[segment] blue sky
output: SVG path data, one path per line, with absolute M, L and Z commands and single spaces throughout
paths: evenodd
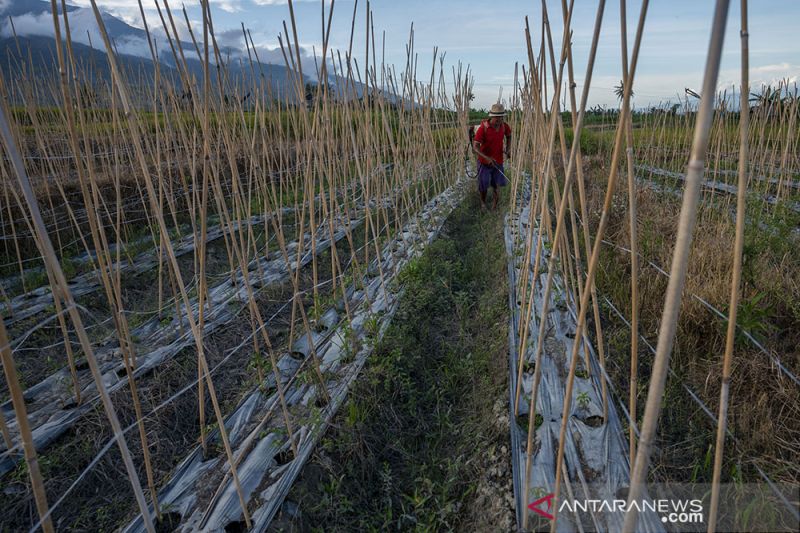
M 418 78 L 429 76 L 433 46 L 445 52 L 447 65 L 460 61 L 470 65 L 475 81 L 476 107 L 488 106 L 497 99 L 502 86 L 504 99 L 511 94 L 515 62 L 526 62 L 524 16 L 529 16 L 535 51 L 541 38 L 541 3 L 534 0 L 496 0 L 492 2 L 445 0 L 375 0 L 369 4 L 373 11 L 378 50 L 385 30 L 386 61 L 401 69 L 405 63 L 405 46 L 412 21 L 415 29 L 415 47 L 419 55 Z M 676 98 L 687 87 L 700 91 L 714 5 L 712 0 L 655 0 L 650 3 L 634 89 L 636 106 L 645 106 Z M 800 30 L 800 2 L 793 0 L 761 0 L 750 3 L 750 75 L 752 88 L 786 78 L 800 83 L 800 45 L 796 35 Z M 210 0 L 216 33 L 237 42 L 242 20 L 250 30 L 257 45 L 275 49 L 283 20 L 290 21 L 287 0 Z M 619 1 L 609 0 L 606 7 L 595 69 L 588 105 L 616 106 L 613 88 L 621 79 Z M 595 1 L 577 0 L 572 22 L 576 80 L 581 90 L 597 5 Z M 738 85 L 740 58 L 740 2 L 733 1 L 730 8 L 719 87 Z M 322 37 L 320 0 L 298 1 L 294 3 L 300 44 L 311 55 L 312 45 L 320 54 Z M 348 45 L 354 0 L 336 0 L 332 27 L 332 46 L 345 51 Z M 141 26 L 137 4 L 132 0 L 98 0 L 101 7 L 137 26 Z M 561 1 L 547 0 L 557 58 L 560 50 L 562 29 Z M 359 0 L 354 45 L 356 59 L 364 56 L 365 0 Z M 632 48 L 640 4 L 638 0 L 628 4 L 628 42 Z M 199 29 L 201 18 L 197 0 L 185 0 L 190 19 Z M 143 0 L 149 23 L 158 21 L 150 0 Z M 173 0 L 170 5 L 181 21 L 180 2 Z M 86 6 L 90 0 L 72 0 L 73 4 Z M 278 61 L 281 54 L 277 51 L 272 59 Z

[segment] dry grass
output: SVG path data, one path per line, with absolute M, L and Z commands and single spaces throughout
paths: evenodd
M 726 201 L 711 196 L 701 204 L 692 249 L 671 367 L 678 377 L 670 377 L 659 434 L 660 455 L 652 475 L 672 480 L 710 482 L 709 451 L 717 425 L 696 405 L 683 386 L 691 388 L 716 416 L 718 407 L 722 355 L 724 351 L 726 323 L 695 296 L 726 313 L 730 291 L 734 226 Z M 752 466 L 756 463 L 775 480 L 796 483 L 800 477 L 796 461 L 800 436 L 796 422 L 800 413 L 800 395 L 795 384 L 777 369 L 771 358 L 742 337 L 736 341 L 729 416 L 730 428 L 736 440 L 727 447 L 722 480 L 762 481 Z M 782 231 L 778 225 L 762 229 L 754 222 L 748 225 L 745 275 L 738 323 L 751 332 L 796 375 L 800 372 L 800 317 L 797 313 L 798 288 L 798 260 L 796 240 L 777 247 L 768 239 L 771 231 Z M 669 269 L 681 200 L 670 194 L 639 187 L 637 191 L 640 255 L 665 270 Z M 630 315 L 630 254 L 606 245 L 598 278 L 598 290 L 612 301 L 629 319 Z M 641 333 L 655 347 L 667 278 L 642 260 L 640 278 L 641 310 Z M 609 309 L 605 310 L 604 332 L 611 348 L 612 373 L 623 394 L 627 396 L 630 331 Z M 620 247 L 630 247 L 626 195 L 620 190 L 615 197 L 607 239 Z M 604 191 L 607 168 L 590 164 L 589 204 L 596 219 Z M 640 400 L 645 398 L 652 355 L 645 346 L 640 348 Z

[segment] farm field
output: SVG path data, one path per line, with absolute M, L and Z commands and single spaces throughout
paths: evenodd
M 91 0 L 77 4 L 26 0 L 9 7 L 0 1 L 1 35 L 0 192 L 0 531 L 795 531 L 800 521 L 800 100 L 793 78 L 764 88 L 749 85 L 747 3 L 715 2 L 701 90 L 656 106 L 634 107 L 639 50 L 646 38 L 647 1 L 633 18 L 607 30 L 624 57 L 613 107 L 588 104 L 594 65 L 605 5 L 544 2 L 518 34 L 524 55 L 489 110 L 475 108 L 482 86 L 471 66 L 428 44 L 424 24 L 407 32 L 399 65 L 386 61 L 386 32 L 376 26 L 374 4 L 321 2 L 322 33 L 304 35 L 308 7 L 287 1 L 274 50 L 255 41 L 245 21 L 231 42 L 228 17 L 241 13 L 207 1 L 180 8 L 159 2 L 123 20 Z M 489 165 L 476 169 L 475 129 L 492 127 L 494 116 L 510 126 L 496 175 L 508 182 L 484 204 L 476 189 Z M 681 525 L 629 505 L 662 495 L 700 502 Z M 743 64 L 734 90 L 717 90 L 726 15 Z M 627 502 L 628 511 L 570 508 L 579 501 Z M 34 19 L 56 37 L 48 40 L 26 28 Z M 572 30 L 585 32 L 581 46 L 564 45 Z M 135 36 L 145 55 L 127 54 Z

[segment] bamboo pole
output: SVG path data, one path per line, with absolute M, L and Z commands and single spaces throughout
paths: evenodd
M 588 222 L 588 212 L 583 171 L 582 153 L 579 142 L 575 145 L 576 155 L 576 180 L 578 188 L 578 198 L 581 211 L 580 217 L 583 232 L 585 254 L 587 259 L 591 256 L 591 237 Z M 592 282 L 590 291 L 593 311 L 597 351 L 600 361 L 601 370 L 605 371 L 605 349 L 602 323 L 595 283 Z M 576 128 L 578 113 L 575 94 L 576 84 L 574 80 L 572 46 L 568 41 L 567 60 L 571 117 L 574 132 Z M 604 419 L 607 416 L 607 385 L 605 379 L 601 379 L 601 391 L 603 398 Z M 566 0 L 562 0 L 562 15 L 566 21 L 568 13 Z
M 89 181 L 92 187 L 90 192 L 81 182 L 85 202 L 90 211 L 97 216 L 97 220 L 90 214 L 88 218 L 95 246 L 96 254 L 100 267 L 101 279 L 106 292 L 119 340 L 137 419 L 141 420 L 142 410 L 133 374 L 135 366 L 135 353 L 126 318 L 122 309 L 122 297 L 119 285 L 115 281 L 112 270 L 112 263 L 105 232 L 101 232 L 98 228 L 102 223 L 99 212 L 91 207 L 100 203 L 100 194 L 97 186 L 93 158 L 87 158 Z M 147 480 L 156 515 L 160 520 L 160 513 L 150 457 L 148 441 L 143 422 L 139 422 L 139 431 Z M 66 9 L 62 0 L 62 8 L 68 56 L 72 61 L 71 34 Z M 89 146 L 87 126 L 85 122 L 82 104 L 79 99 L 76 110 L 83 136 L 84 145 Z M 67 106 L 68 121 L 72 120 L 69 115 L 72 106 Z M 70 128 L 70 135 L 75 136 L 74 128 Z M 76 167 L 80 168 L 79 161 Z
M 542 258 L 543 238 L 541 227 L 544 226 L 549 231 L 548 217 L 549 213 L 547 203 L 550 183 L 554 181 L 550 175 L 550 171 L 556 126 L 559 114 L 553 110 L 557 107 L 558 93 L 560 86 L 560 80 L 555 85 L 556 89 L 546 134 L 540 131 L 541 141 L 549 140 L 546 150 L 546 155 L 541 161 L 541 175 L 539 179 L 542 192 L 537 197 L 540 207 L 539 217 L 542 222 L 538 225 L 536 251 L 534 258 L 534 272 L 527 304 L 520 314 L 526 316 L 518 361 L 518 377 L 514 412 L 518 414 L 518 406 L 521 387 L 521 380 L 523 359 L 527 343 L 528 325 L 531 319 L 535 293 L 535 286 L 538 281 L 539 267 Z M 535 361 L 533 397 L 536 391 L 538 371 L 541 351 L 540 338 L 537 338 L 536 350 L 534 354 Z M 536 208 L 531 208 L 529 214 L 529 227 L 533 229 L 536 215 Z M 528 241 L 526 245 L 526 255 L 530 254 L 532 235 L 532 230 L 528 236 Z M 559 78 L 563 74 L 564 60 L 564 47 L 562 51 Z M 564 33 L 566 36 L 569 26 L 569 17 L 565 27 Z M 529 450 L 532 446 L 532 437 L 529 430 Z M 546 308 L 540 313 L 544 317 L 547 313 Z M 527 279 L 522 292 L 526 291 Z M 545 298 L 549 298 L 549 293 L 545 292 Z M 541 324 L 545 321 L 540 321 L 540 335 L 541 333 Z M 543 65 L 541 70 L 546 70 Z
M 149 515 L 136 471 L 124 438 L 120 433 L 120 425 L 110 399 L 100 376 L 96 361 L 77 311 L 71 309 L 71 317 L 101 395 L 114 433 L 119 435 L 118 442 L 137 501 L 145 519 L 148 530 L 152 529 L 152 520 Z M 50 0 L 57 43 L 57 52 L 61 77 L 61 89 L 65 106 L 65 113 L 69 128 L 69 137 L 72 149 L 77 159 L 79 152 L 71 98 L 67 85 L 65 60 L 60 41 L 60 28 L 55 0 Z M 54 298 L 63 297 L 68 309 L 75 307 L 58 260 L 47 257 L 52 245 L 42 222 L 42 228 L 37 228 L 39 240 L 43 250 L 42 254 L 48 261 L 49 276 L 54 277 Z M 107 248 L 107 244 L 101 240 L 94 218 L 89 214 L 88 219 L 97 251 L 97 256 L 104 284 L 109 295 L 111 294 L 104 255 L 101 247 Z M 41 218 L 35 198 L 30 190 L 31 198 L 27 198 L 27 178 L 20 164 L 17 173 L 35 223 Z M 82 176 L 82 164 L 76 164 L 84 198 L 88 203 L 94 200 Z M 71 53 L 71 42 L 66 11 L 64 13 L 68 58 Z M 89 167 L 89 181 L 93 181 L 92 167 Z M 77 113 L 82 122 L 83 113 Z M 86 131 L 84 126 L 84 144 L 87 144 L 85 139 Z M 87 158 L 87 162 L 91 165 L 92 158 Z M 9 151 L 13 148 L 7 140 Z
M 14 446 L 12 437 L 8 428 L 7 423 L 5 416 L 0 409 L 0 433 L 2 433 L 3 441 L 8 451 L 15 447 Z
M 536 401 L 541 375 L 541 362 L 550 296 L 556 267 L 555 263 L 557 256 L 564 224 L 564 217 L 567 204 L 567 198 L 570 193 L 576 148 L 579 144 L 583 115 L 581 114 L 576 128 L 568 166 L 565 172 L 564 192 L 559 201 L 559 209 L 556 219 L 556 231 L 549 239 L 551 251 L 547 267 L 547 277 L 544 288 L 542 309 L 539 311 L 541 316 L 535 351 L 535 359 L 534 378 L 529 405 L 525 471 L 524 472 L 524 494 L 528 493 L 533 452 L 536 412 Z M 550 120 L 545 171 L 541 179 L 547 179 L 550 172 L 556 127 L 556 121 L 560 121 L 559 102 L 562 76 L 566 60 L 571 14 L 570 8 L 570 15 L 566 18 L 558 78 L 554 82 L 554 91 L 550 113 Z M 582 102 L 583 110 L 588 93 L 605 2 L 601 1 L 598 8 L 587 70 L 587 79 Z M 549 212 L 547 208 L 547 190 L 546 185 L 542 201 L 544 218 L 543 223 L 546 229 L 550 231 Z M 528 514 L 526 511 L 523 515 L 523 528 L 527 528 Z M 528 305 L 532 307 L 534 294 L 532 290 Z M 581 342 L 576 336 L 574 347 L 580 346 Z M 583 330 L 579 324 L 578 331 Z M 536 265 L 540 262 L 537 256 Z M 544 31 L 542 40 L 544 45 Z
M 571 291 L 565 286 L 567 297 L 571 294 L 574 301 L 580 301 L 582 293 L 582 287 L 579 263 L 580 256 L 578 247 L 577 226 L 574 215 L 573 190 L 565 191 L 568 203 L 568 210 L 570 217 L 570 226 L 572 231 L 575 262 L 575 270 L 573 270 L 572 261 L 568 244 L 568 237 L 566 233 L 563 234 L 561 255 L 566 259 L 567 264 L 565 270 L 569 275 L 564 277 L 565 282 L 572 287 Z M 555 63 L 549 19 L 547 14 L 546 3 L 543 2 L 543 8 L 548 50 L 551 60 L 553 79 L 556 79 L 555 70 Z M 557 121 L 561 156 L 563 168 L 566 170 L 568 166 L 566 141 L 563 124 L 559 112 L 559 117 Z M 585 368 L 587 373 L 591 375 L 590 355 L 587 329 L 585 326 L 576 336 L 576 342 L 584 342 Z M 603 406 L 604 418 L 607 418 L 607 393 L 605 380 L 601 380 L 603 392 Z M 559 194 L 556 180 L 554 183 L 554 203 L 559 204 Z M 571 53 L 569 38 L 565 44 L 567 56 Z M 581 148 L 577 146 L 576 158 Z M 577 289 L 574 285 L 577 279 Z
M 626 159 L 629 212 L 629 223 L 631 258 L 631 322 L 630 355 L 629 410 L 631 422 L 629 429 L 629 453 L 630 467 L 634 465 L 635 451 L 636 420 L 638 389 L 638 357 L 639 303 L 638 227 L 636 187 L 634 170 L 632 118 L 629 113 L 625 126 Z M 628 84 L 627 30 L 626 13 L 626 0 L 620 0 L 621 47 L 622 57 L 623 84 Z M 607 419 L 607 400 L 604 399 L 604 419 Z M 602 382 L 605 390 L 606 382 L 603 378 Z
M 36 507 L 44 532 L 49 533 L 54 531 L 52 520 L 48 517 L 48 505 L 42 477 L 29 423 L 22 389 L 20 385 L 4 322 L 0 319 L 0 355 L 2 359 L 2 365 L 12 401 L 17 421 L 25 459 L 28 468 L 28 472 L 33 490 Z M 3 122 L 3 129 L 5 129 L 5 117 L 1 109 L 0 116 Z M 12 447 L 9 440 L 8 449 Z
M 741 290 L 742 259 L 744 242 L 746 193 L 748 166 L 749 105 L 740 99 L 740 145 L 738 171 L 738 182 L 736 216 L 736 228 L 734 248 L 728 323 L 726 334 L 726 343 L 723 363 L 713 473 L 711 499 L 708 520 L 708 532 L 713 533 L 716 529 L 720 490 L 721 472 L 727 423 L 727 415 L 738 307 Z M 749 45 L 747 0 L 741 0 L 741 95 L 749 95 Z
M 205 320 L 204 312 L 205 308 L 204 302 L 207 295 L 206 276 L 206 246 L 207 224 L 207 211 L 209 180 L 210 171 L 209 166 L 211 156 L 210 147 L 209 101 L 210 97 L 209 53 L 208 40 L 208 15 L 207 2 L 202 2 L 201 6 L 203 13 L 203 75 L 204 79 L 203 92 L 202 126 L 203 136 L 203 152 L 201 197 L 200 208 L 200 239 L 198 244 L 197 259 L 199 264 L 198 289 L 198 328 L 203 331 Z M 200 430 L 200 441 L 204 456 L 207 454 L 205 404 L 205 393 L 202 375 L 202 366 L 198 358 L 198 406 Z

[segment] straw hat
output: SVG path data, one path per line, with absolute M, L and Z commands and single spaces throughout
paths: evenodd
M 494 103 L 489 112 L 489 117 L 502 117 L 506 115 L 505 109 L 503 105 L 499 103 Z

